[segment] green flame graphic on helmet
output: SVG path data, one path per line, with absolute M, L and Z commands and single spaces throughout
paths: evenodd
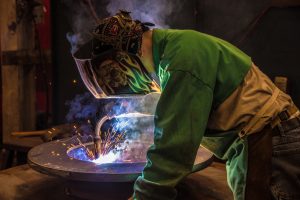
M 119 50 L 111 59 L 107 59 L 100 64 L 95 70 L 97 77 L 97 81 L 99 85 L 104 91 L 107 94 L 114 94 L 112 95 L 121 94 L 147 94 L 151 92 L 160 92 L 160 88 L 158 84 L 153 80 L 147 72 L 145 68 L 137 56 L 128 54 Z

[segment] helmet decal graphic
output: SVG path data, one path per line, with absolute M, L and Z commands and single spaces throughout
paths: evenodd
M 143 23 L 138 20 L 133 20 L 130 15 L 130 12 L 125 11 L 121 9 L 116 15 L 100 20 L 97 25 L 92 34 L 94 38 L 94 52 L 99 52 L 100 54 L 104 47 L 109 49 L 110 47 L 117 50 L 121 50 L 133 54 L 139 54 L 140 52 L 142 40 L 142 35 L 145 31 L 149 30 L 149 26 L 154 26 L 154 24 L 146 22 L 147 23 Z
M 105 93 L 110 94 L 130 94 L 134 93 L 139 94 L 146 94 L 152 92 L 160 92 L 160 87 L 152 78 L 147 72 L 137 56 L 127 54 L 127 53 L 118 51 L 114 56 L 114 58 L 109 58 L 105 60 L 95 67 L 94 68 L 95 73 L 97 78 L 98 85 L 102 88 Z

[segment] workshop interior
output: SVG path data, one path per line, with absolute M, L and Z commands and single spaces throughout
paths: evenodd
M 155 24 L 154 28 L 191 29 L 218 37 L 231 43 L 246 53 L 264 73 L 268 75 L 278 88 L 291 96 L 296 106 L 300 108 L 300 2 L 296 0 L 233 0 L 227 1 L 205 0 L 50 0 L 0 0 L 0 97 L 0 128 L 0 200 L 82 199 L 129 199 L 133 193 L 133 183 L 141 173 L 147 161 L 147 150 L 153 143 L 155 108 L 160 96 L 159 91 L 145 95 L 121 96 L 110 95 L 100 87 L 94 69 L 95 61 L 89 58 L 91 46 L 92 29 L 99 20 L 113 15 L 120 10 L 129 11 L 134 18 Z M 178 199 L 233 199 L 232 193 L 227 183 L 225 162 L 217 158 L 207 148 L 199 147 L 192 172 L 178 187 Z

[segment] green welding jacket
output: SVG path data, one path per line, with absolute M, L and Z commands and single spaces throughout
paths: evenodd
M 206 128 L 210 113 L 222 103 L 238 86 L 242 81 L 250 68 L 252 62 L 250 58 L 234 46 L 216 37 L 190 30 L 153 29 L 153 54 L 155 69 L 160 81 L 162 93 L 156 109 L 155 120 L 154 143 L 147 152 L 147 163 L 141 176 L 136 180 L 134 188 L 134 199 L 153 200 L 159 199 L 164 200 L 175 199 L 177 192 L 175 187 L 179 181 L 191 172 L 200 143 L 209 149 L 217 156 L 232 161 L 228 165 L 229 171 L 228 175 L 232 180 L 229 185 L 234 192 L 243 194 L 243 190 L 238 186 L 246 182 L 243 178 L 246 170 L 245 155 L 245 144 L 238 138 L 237 131 L 231 131 L 219 133 Z M 238 171 L 241 176 L 232 175 L 233 170 Z M 234 199 L 243 199 L 236 195 Z

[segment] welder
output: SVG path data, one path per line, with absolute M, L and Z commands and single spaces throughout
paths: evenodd
M 120 91 L 128 91 L 132 94 L 151 92 L 146 84 L 139 84 L 137 89 L 132 88 L 138 80 L 149 80 L 149 74 L 157 75 L 162 92 L 156 108 L 155 121 L 154 144 L 147 150 L 147 162 L 142 175 L 135 181 L 133 199 L 166 200 L 176 198 L 177 193 L 175 186 L 191 172 L 197 151 L 200 144 L 213 152 L 215 156 L 226 161 L 226 166 L 228 182 L 236 200 L 296 199 L 300 199 L 300 124 L 299 111 L 292 101 L 291 97 L 278 89 L 272 82 L 253 62 L 250 57 L 231 44 L 221 39 L 206 34 L 191 30 L 150 29 L 151 23 L 144 23 L 132 19 L 129 12 L 119 11 L 116 15 L 100 20 L 93 32 L 93 51 L 95 56 L 113 51 L 120 68 L 126 80 L 119 84 L 113 84 L 113 72 L 107 77 L 107 69 L 105 77 L 111 80 L 103 80 L 102 89 L 106 91 L 112 87 L 115 95 Z M 149 73 L 125 73 L 129 62 L 124 62 L 125 54 L 136 63 L 135 67 Z M 122 90 L 127 87 L 132 90 Z

